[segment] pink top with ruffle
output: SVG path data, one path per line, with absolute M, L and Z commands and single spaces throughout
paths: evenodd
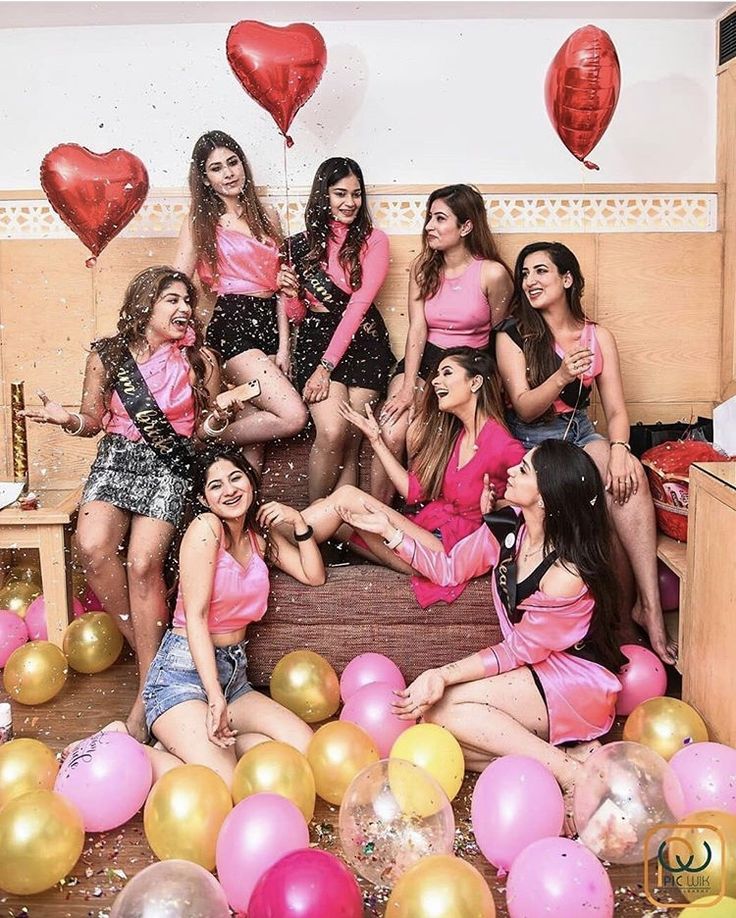
M 197 269 L 200 279 L 208 288 L 221 295 L 231 294 L 250 295 L 258 293 L 275 293 L 278 288 L 277 276 L 279 269 L 279 250 L 274 241 L 263 242 L 235 230 L 229 230 L 218 226 L 216 230 L 217 250 L 217 265 L 218 277 L 214 277 L 208 265 L 202 261 L 198 262 Z

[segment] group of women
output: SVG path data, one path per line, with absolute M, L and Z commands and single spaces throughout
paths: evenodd
M 277 213 L 259 200 L 247 160 L 237 141 L 217 130 L 196 141 L 190 167 L 191 210 L 182 230 L 173 267 L 149 267 L 133 279 L 125 295 L 115 335 L 93 343 L 88 359 L 81 408 L 71 413 L 41 392 L 42 406 L 25 412 L 33 422 L 57 424 L 72 436 L 103 435 L 84 490 L 76 544 L 88 581 L 137 654 L 141 687 L 124 728 L 141 741 L 158 740 L 151 753 L 159 772 L 182 761 L 207 764 L 229 780 L 238 754 L 271 737 L 305 750 L 312 731 L 295 716 L 252 689 L 247 678 L 244 638 L 247 626 L 267 611 L 270 565 L 282 569 L 309 587 L 324 584 L 325 571 L 318 544 L 337 535 L 358 554 L 409 575 L 419 604 L 456 600 L 469 580 L 493 568 L 491 601 L 501 624 L 503 642 L 417 678 L 394 703 L 399 716 L 441 722 L 459 738 L 469 768 L 481 770 L 494 755 L 516 752 L 544 761 L 569 793 L 587 745 L 612 725 L 621 659 L 615 640 L 620 598 L 613 564 L 618 541 L 630 560 L 639 594 L 633 613 L 663 660 L 674 663 L 677 648 L 666 639 L 657 589 L 654 512 L 642 468 L 632 455 L 616 345 L 610 332 L 587 319 L 582 307 L 583 277 L 574 253 L 560 243 L 539 242 L 521 249 L 513 276 L 498 253 L 479 192 L 469 185 L 449 185 L 430 194 L 419 255 L 409 271 L 409 325 L 404 356 L 397 365 L 376 299 L 389 267 L 389 239 L 371 223 L 362 171 L 353 159 L 331 157 L 318 168 L 305 211 L 305 232 L 284 240 Z M 309 507 L 302 512 L 260 499 L 258 477 L 265 442 L 298 434 L 311 418 L 314 434 L 309 460 Z M 200 510 L 181 540 L 177 599 L 169 628 L 170 550 L 193 505 Z M 373 447 L 370 494 L 357 488 L 358 453 L 363 436 Z M 597 433 L 586 412 L 595 381 L 606 419 L 608 439 Z M 203 337 L 194 275 L 217 299 Z

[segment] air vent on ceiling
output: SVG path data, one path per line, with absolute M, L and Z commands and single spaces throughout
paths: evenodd
M 719 22 L 718 42 L 719 48 L 719 66 L 723 65 L 735 58 L 736 58 L 736 11 L 731 13 Z

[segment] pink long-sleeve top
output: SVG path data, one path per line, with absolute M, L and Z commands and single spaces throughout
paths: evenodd
M 200 279 L 207 287 L 221 295 L 232 294 L 249 295 L 259 293 L 274 293 L 278 288 L 279 250 L 275 242 L 270 239 L 264 242 L 240 232 L 216 226 L 217 263 L 217 278 L 214 277 L 208 265 L 203 261 L 198 262 L 197 269 Z
M 190 328 L 182 341 L 164 344 L 156 350 L 149 360 L 137 366 L 153 397 L 177 433 L 186 437 L 191 437 L 196 427 L 196 407 L 190 376 L 191 367 L 181 348 L 194 344 L 194 333 Z M 132 441 L 139 441 L 142 435 L 126 410 L 116 391 L 112 391 L 108 411 L 103 419 L 103 427 L 106 433 L 121 435 Z
M 614 721 L 616 697 L 622 686 L 614 674 L 598 663 L 564 652 L 587 637 L 595 602 L 586 586 L 574 597 L 553 597 L 539 589 L 517 607 L 523 614 L 518 624 L 513 624 L 499 595 L 494 578 L 492 582 L 492 599 L 503 637 L 500 643 L 479 651 L 486 675 L 492 676 L 527 665 L 533 668 L 541 683 L 548 709 L 550 740 L 553 744 L 592 739 L 606 732 Z M 394 552 L 432 582 L 449 586 L 484 574 L 499 562 L 500 545 L 486 525 L 456 544 L 449 554 L 425 548 L 406 535 Z M 520 551 L 526 534 L 524 526 L 519 533 L 517 545 Z
M 524 447 L 496 420 L 489 418 L 478 434 L 475 454 L 463 466 L 459 465 L 460 453 L 465 436 L 465 430 L 457 438 L 444 475 L 441 497 L 431 501 L 410 518 L 427 531 L 439 530 L 444 549 L 448 551 L 458 542 L 476 529 L 481 523 L 480 504 L 484 475 L 488 474 L 497 499 L 503 498 L 507 481 L 507 470 L 521 461 L 525 452 Z M 424 609 L 436 601 L 452 602 L 460 596 L 467 586 L 467 580 L 453 585 L 439 585 L 419 574 L 412 577 L 412 587 L 419 603 Z M 415 474 L 410 469 L 407 504 L 416 504 L 426 500 L 421 484 Z
M 374 228 L 366 241 L 360 256 L 362 271 L 362 284 L 356 291 L 351 288 L 349 275 L 339 262 L 339 254 L 350 226 L 334 220 L 330 223 L 330 234 L 327 246 L 327 260 L 326 271 L 338 288 L 351 295 L 342 317 L 323 356 L 326 361 L 337 365 L 347 350 L 361 322 L 385 280 L 389 265 L 389 244 L 387 235 L 380 229 Z M 308 292 L 306 298 L 308 302 L 319 306 L 323 305 Z

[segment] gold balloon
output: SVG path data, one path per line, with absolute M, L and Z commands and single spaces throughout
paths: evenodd
M 451 801 L 455 798 L 462 784 L 465 768 L 462 750 L 457 740 L 447 729 L 434 724 L 417 724 L 402 733 L 395 742 L 390 753 L 390 758 L 398 758 L 407 760 L 429 772 L 441 786 Z
M 11 578 L 0 591 L 0 609 L 7 609 L 24 619 L 28 607 L 33 600 L 42 593 L 39 585 L 22 580 L 16 580 Z
M 423 859 L 401 876 L 394 887 L 386 907 L 385 918 L 495 918 L 495 907 L 493 898 L 487 883 L 477 869 L 465 861 L 451 855 L 433 855 Z
M 43 789 L 52 790 L 60 766 L 52 750 L 46 745 L 38 740 L 27 738 L 18 738 L 0 746 L 0 808 L 10 800 L 32 790 Z
M 308 650 L 298 650 L 287 654 L 277 663 L 272 673 L 270 683 L 270 693 L 272 698 L 308 723 L 315 723 L 329 718 L 337 711 L 340 701 L 339 680 L 334 670 L 327 660 L 318 654 Z
M 32 895 L 49 889 L 68 874 L 81 855 L 84 843 L 84 831 L 82 817 L 72 803 L 53 791 L 42 789 L 28 792 L 10 801 L 0 811 L 0 889 L 15 895 Z
M 210 871 L 214 870 L 217 837 L 223 822 L 232 808 L 232 797 L 223 779 L 209 768 L 199 765 L 183 765 L 172 769 L 156 781 L 147 799 L 144 810 L 144 830 L 151 848 L 160 860 L 181 859 L 196 863 Z
M 89 612 L 75 619 L 65 630 L 63 641 L 63 649 L 70 666 L 78 672 L 89 674 L 101 672 L 110 667 L 117 659 L 123 647 L 123 638 L 112 616 L 105 612 Z
M 693 906 L 684 909 L 678 913 L 683 918 L 701 918 L 705 915 L 709 918 L 734 918 L 736 915 L 736 898 L 726 897 L 719 900 L 713 896 L 709 896 L 693 900 Z M 707 912 L 702 911 L 707 908 Z
M 41 704 L 56 696 L 64 685 L 68 671 L 67 660 L 60 648 L 48 641 L 32 641 L 15 650 L 8 659 L 3 674 L 3 683 L 6 691 L 14 701 L 30 705 Z
M 707 728 L 702 718 L 696 710 L 687 704 L 677 699 L 669 697 L 656 697 L 643 702 L 636 707 L 627 718 L 623 731 L 623 739 L 627 741 L 638 742 L 651 748 L 666 760 L 670 759 L 675 753 L 690 743 L 705 742 L 709 739 Z
M 315 733 L 307 752 L 307 758 L 314 775 L 317 794 L 326 801 L 335 805 L 341 804 L 344 795 L 349 785 L 360 771 L 379 760 L 378 750 L 369 735 L 361 728 L 347 721 L 336 721 L 324 725 Z
M 232 788 L 233 799 L 236 804 L 246 797 L 258 793 L 272 793 L 280 795 L 292 801 L 302 812 L 307 822 L 311 821 L 314 813 L 316 790 L 314 775 L 307 759 L 298 750 L 284 743 L 269 741 L 257 745 L 244 754 L 237 764 L 234 774 Z
M 736 898 L 736 815 L 714 810 L 704 810 L 690 814 L 679 823 L 676 829 L 670 832 L 670 838 L 683 839 L 683 842 L 672 840 L 667 849 L 667 861 L 676 865 L 677 855 L 686 865 L 691 855 L 694 869 L 703 863 L 707 853 L 704 842 L 711 847 L 711 859 L 706 868 L 702 870 L 676 872 L 672 874 L 681 892 L 690 903 L 702 897 L 724 895 Z M 713 826 L 717 832 L 704 826 Z M 720 887 L 725 878 L 725 888 Z M 710 915 L 712 911 L 708 910 L 704 914 Z

